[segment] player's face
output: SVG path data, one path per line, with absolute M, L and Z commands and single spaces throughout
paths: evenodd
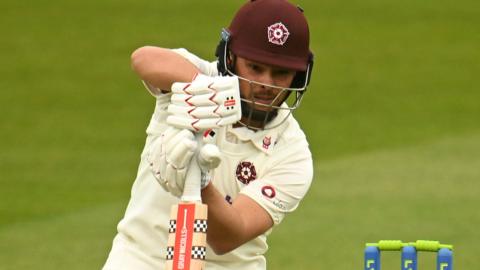
M 241 97 L 255 102 L 254 108 L 255 110 L 268 111 L 272 110 L 272 106 L 280 106 L 289 93 L 286 91 L 282 91 L 282 88 L 289 88 L 296 73 L 295 71 L 287 69 L 264 64 L 240 57 L 236 57 L 235 68 L 237 75 L 251 81 L 239 80 Z M 255 82 L 258 82 L 262 84 L 253 83 Z

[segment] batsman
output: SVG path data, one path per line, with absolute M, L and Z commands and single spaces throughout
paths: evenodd
M 132 68 L 156 100 L 154 112 L 146 131 L 147 135 L 137 175 L 131 191 L 131 197 L 124 216 L 117 226 L 118 231 L 103 270 L 205 269 L 209 270 L 266 269 L 267 236 L 279 225 L 287 214 L 295 210 L 309 189 L 313 176 L 312 156 L 304 133 L 291 113 L 299 107 L 308 86 L 313 65 L 313 55 L 309 47 L 309 28 L 303 9 L 285 0 L 251 0 L 240 7 L 229 26 L 221 30 L 221 38 L 216 49 L 216 60 L 212 62 L 200 58 L 185 49 L 171 49 L 149 46 L 140 47 L 132 53 Z

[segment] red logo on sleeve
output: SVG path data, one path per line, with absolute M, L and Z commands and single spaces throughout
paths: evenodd
M 272 199 L 273 198 L 277 195 L 276 194 L 275 189 L 271 186 L 263 186 L 261 190 L 262 194 L 268 198 Z

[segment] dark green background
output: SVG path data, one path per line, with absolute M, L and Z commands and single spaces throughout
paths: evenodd
M 311 84 L 297 116 L 308 136 L 315 159 L 315 178 L 311 189 L 297 211 L 287 217 L 269 238 L 269 269 L 362 269 L 363 243 L 383 239 L 430 239 L 455 244 L 455 269 L 478 269 L 480 210 L 480 84 L 477 78 L 480 73 L 480 2 L 472 0 L 445 1 L 422 0 L 295 1 L 302 5 L 310 22 L 312 49 L 317 57 Z M 134 49 L 143 45 L 186 48 L 204 58 L 211 59 L 222 27 L 228 25 L 233 13 L 244 2 L 239 0 L 191 1 L 104 0 L 94 1 L 49 0 L 25 1 L 1 0 L 0 8 L 0 269 L 100 269 L 106 258 L 119 220 L 126 206 L 145 137 L 144 132 L 155 103 L 130 69 L 129 56 Z M 384 255 L 385 270 L 399 268 L 399 254 Z M 420 269 L 433 269 L 434 254 L 421 254 Z

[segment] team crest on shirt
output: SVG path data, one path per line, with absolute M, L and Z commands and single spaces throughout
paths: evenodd
M 257 175 L 255 167 L 252 162 L 245 161 L 241 161 L 237 166 L 236 170 L 236 174 L 237 180 L 238 180 L 244 184 L 248 185 L 250 182 L 256 179 Z
M 265 136 L 263 140 L 263 148 L 267 150 L 268 150 L 269 146 L 270 148 L 271 142 L 271 136 Z
M 277 45 L 283 46 L 284 44 L 287 40 L 290 34 L 287 28 L 283 23 L 279 22 L 273 24 L 268 27 L 268 38 L 269 42 L 274 44 Z

